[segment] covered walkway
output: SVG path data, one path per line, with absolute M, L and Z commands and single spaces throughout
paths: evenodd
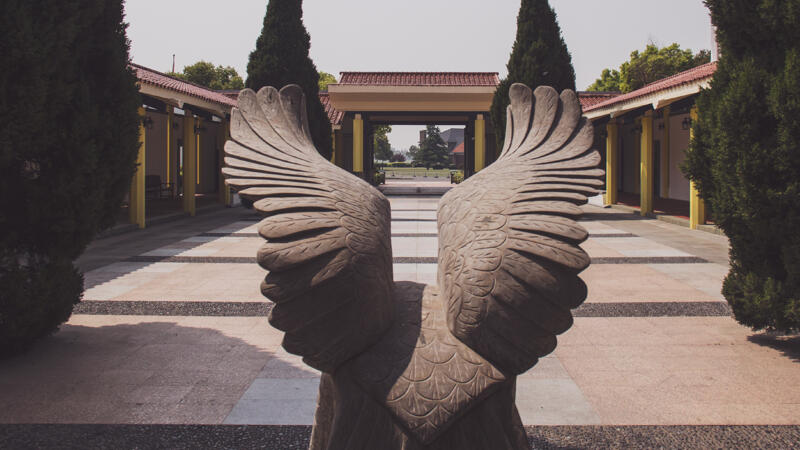
M 464 174 L 468 176 L 484 168 L 495 159 L 497 150 L 489 113 L 494 93 L 499 82 L 498 73 L 490 72 L 342 72 L 339 82 L 328 86 L 328 98 L 323 102 L 330 106 L 329 113 L 334 123 L 334 152 L 333 163 L 368 180 L 372 180 L 375 171 L 373 152 L 373 125 L 426 125 L 431 124 L 465 126 Z
M 606 205 L 623 204 L 638 208 L 641 215 L 664 213 L 681 217 L 688 217 L 690 228 L 695 229 L 707 223 L 706 206 L 695 188 L 683 174 L 680 168 L 690 141 L 691 125 L 698 115 L 695 100 L 701 89 L 708 87 L 716 68 L 715 61 L 655 82 L 631 93 L 615 96 L 584 107 L 584 116 L 593 122 L 596 136 L 601 140 L 598 147 L 605 150 L 606 174 L 606 190 L 605 201 Z
M 232 201 L 231 191 L 225 186 L 220 171 L 223 164 L 223 148 L 229 132 L 230 111 L 237 104 L 236 100 L 214 91 L 161 73 L 139 65 L 133 64 L 142 97 L 140 136 L 141 147 L 138 158 L 138 168 L 132 180 L 128 201 L 123 207 L 122 214 L 141 229 L 145 227 L 149 219 L 159 216 L 181 212 L 194 216 L 199 204 L 215 203 L 230 206 Z

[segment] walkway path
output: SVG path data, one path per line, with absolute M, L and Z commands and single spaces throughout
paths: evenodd
M 37 345 L 31 352 L 0 364 L 0 424 L 160 424 L 154 427 L 0 426 L 0 447 L 37 446 L 96 438 L 98 446 L 123 444 L 138 436 L 147 444 L 179 447 L 207 436 L 209 447 L 219 438 L 222 446 L 249 446 L 270 435 L 277 448 L 300 448 L 305 444 L 313 415 L 319 374 L 280 348 L 281 333 L 271 328 L 265 319 L 270 307 L 257 288 L 265 273 L 253 261 L 261 240 L 256 234 L 258 216 L 239 207 L 96 242 L 79 263 L 87 271 L 85 299 L 61 331 Z M 727 239 L 588 205 L 584 225 L 592 235 L 584 245 L 594 264 L 582 275 L 589 287 L 588 301 L 575 312 L 575 325 L 559 339 L 558 349 L 519 379 L 517 401 L 524 424 L 561 427 L 529 428 L 530 439 L 538 445 L 649 445 L 657 442 L 700 446 L 728 442 L 730 447 L 752 443 L 778 448 L 800 440 L 800 427 L 695 427 L 699 425 L 800 425 L 800 340 L 754 333 L 736 323 L 719 293 L 726 267 Z M 395 279 L 432 283 L 436 281 L 436 197 L 391 197 Z M 167 429 L 186 439 L 169 443 L 157 436 Z M 164 428 L 164 424 L 208 424 L 214 429 L 191 427 Z M 214 427 L 221 424 L 264 425 L 259 428 Z M 654 425 L 649 431 L 627 425 Z M 692 427 L 658 428 L 665 425 L 688 425 Z

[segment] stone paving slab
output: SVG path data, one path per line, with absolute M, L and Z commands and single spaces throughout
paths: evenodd
M 110 449 L 131 448 L 183 449 L 212 448 L 260 448 L 274 450 L 307 450 L 312 426 L 241 426 L 219 425 L 37 425 L 0 425 L 0 447 L 27 449 L 54 448 L 106 448 Z M 796 426 L 537 426 L 525 428 L 530 446 L 536 449 L 599 449 L 614 448 L 637 449 L 665 448 L 674 449 L 740 449 L 744 448 L 781 450 L 795 448 L 800 438 L 800 427 Z
M 259 283 L 266 276 L 266 271 L 255 264 L 209 264 L 167 263 L 121 263 L 131 265 L 132 272 L 124 273 L 112 272 L 118 276 L 87 290 L 84 295 L 85 300 L 135 300 L 184 301 L 240 301 L 263 302 L 264 298 L 259 290 Z M 95 270 L 86 275 L 88 279 L 98 279 L 102 273 Z
M 588 296 L 586 302 L 591 303 L 626 302 L 653 302 L 672 301 L 677 302 L 716 301 L 720 300 L 721 280 L 715 279 L 707 279 L 702 271 L 692 273 L 693 267 L 698 266 L 703 267 L 709 264 L 664 264 L 658 266 L 676 266 L 675 272 L 686 273 L 687 277 L 697 281 L 690 284 L 685 281 L 678 280 L 663 271 L 654 268 L 648 264 L 626 265 L 604 264 L 592 265 L 582 273 L 581 277 L 589 287 Z M 693 285 L 702 286 L 704 290 L 697 289 Z M 648 289 L 642 289 L 643 284 Z M 710 292 L 717 292 L 716 296 Z
M 119 236 L 94 245 L 86 259 L 87 300 L 80 308 L 90 314 L 76 314 L 57 334 L 36 346 L 32 352 L 0 364 L 0 423 L 268 424 L 267 428 L 218 427 L 214 430 L 282 430 L 303 442 L 312 419 L 319 373 L 280 348 L 281 333 L 267 325 L 268 302 L 257 289 L 265 272 L 250 261 L 262 241 L 257 235 L 258 216 L 248 212 L 229 210 L 227 223 L 222 214 L 200 219 L 208 226 L 174 230 L 164 225 L 159 234 L 147 229 L 138 240 Z M 584 247 L 598 262 L 581 275 L 589 287 L 587 305 L 576 311 L 575 325 L 559 339 L 558 349 L 518 380 L 518 405 L 525 424 L 541 426 L 527 429 L 533 443 L 605 442 L 609 443 L 710 442 L 716 438 L 744 444 L 757 437 L 772 436 L 770 444 L 796 435 L 797 428 L 751 427 L 728 428 L 663 426 L 695 424 L 800 424 L 800 399 L 794 386 L 800 385 L 800 338 L 753 333 L 727 316 L 719 291 L 727 269 L 727 240 L 723 237 L 681 229 L 676 226 L 588 206 L 587 220 L 581 222 L 591 234 Z M 391 197 L 390 202 L 398 220 L 392 222 L 394 254 L 405 262 L 394 264 L 395 279 L 436 283 L 437 264 L 429 262 L 436 249 L 435 197 Z M 183 257 L 186 262 L 124 261 L 145 254 Z M 110 428 L 121 435 L 155 428 Z M 128 315 L 138 310 L 155 311 L 153 316 Z M 221 262 L 226 258 L 248 260 L 247 264 Z M 24 430 L 0 426 L 0 448 L 5 430 Z M 93 255 L 92 251 L 108 252 L 117 258 Z M 625 425 L 657 424 L 653 429 Z M 60 427 L 50 427 L 48 433 L 64 433 Z M 184 428 L 202 435 L 204 428 Z M 584 425 L 552 428 L 546 425 Z
M 594 407 L 605 424 L 797 424 L 799 420 L 800 392 L 788 387 L 800 380 L 797 357 L 789 357 L 776 349 L 783 340 L 778 338 L 760 343 L 750 341 L 751 332 L 727 317 L 680 317 L 676 318 L 577 318 L 572 328 L 560 338 L 555 354 Z M 798 337 L 790 342 L 799 344 Z

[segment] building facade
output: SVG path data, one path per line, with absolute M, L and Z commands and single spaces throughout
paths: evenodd
M 606 185 L 605 203 L 609 205 L 621 203 L 638 208 L 642 215 L 649 215 L 661 211 L 671 215 L 688 217 L 690 228 L 694 229 L 706 223 L 706 208 L 697 191 L 680 170 L 690 142 L 691 125 L 697 114 L 695 99 L 702 89 L 708 88 L 716 68 L 716 62 L 711 62 L 650 84 L 638 90 L 584 106 L 584 116 L 593 122 L 598 143 L 597 147 L 605 153 Z

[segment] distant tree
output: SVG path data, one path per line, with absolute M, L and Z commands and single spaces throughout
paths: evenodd
M 212 63 L 204 61 L 200 61 L 192 65 L 185 66 L 182 73 L 176 73 L 172 72 L 167 74 L 216 90 L 240 89 L 244 89 L 244 83 L 242 79 L 234 68 L 229 66 L 224 67 L 220 65 L 215 67 Z
M 622 88 L 621 73 L 617 70 L 605 68 L 602 72 L 600 78 L 587 88 L 587 91 L 604 92 L 621 92 Z
M 689 49 L 681 49 L 677 42 L 669 46 L 661 48 L 653 44 L 648 44 L 641 54 L 637 49 L 631 53 L 630 60 L 623 63 L 618 70 L 604 69 L 600 77 L 586 90 L 593 91 L 619 91 L 626 93 L 633 91 L 653 82 L 709 62 L 712 54 L 707 50 L 702 50 L 695 54 Z
M 447 166 L 450 163 L 448 147 L 440 135 L 440 129 L 434 125 L 428 125 L 426 128 L 426 137 L 420 144 L 419 150 L 415 152 L 414 161 L 423 164 L 427 169 L 437 165 Z
M 390 159 L 391 162 L 405 162 L 407 158 L 404 154 L 395 152 L 396 153 L 393 153 Z
M 320 70 L 319 75 L 319 79 L 318 83 L 320 91 L 327 91 L 328 85 L 330 84 L 337 83 L 337 80 L 334 75 Z
M 392 150 L 388 139 L 388 135 L 391 131 L 391 126 L 387 125 L 378 125 L 373 128 L 374 132 L 374 160 L 388 161 L 392 155 Z
M 115 224 L 124 195 L 129 189 L 139 147 L 138 132 L 141 122 L 137 110 L 142 104 L 128 55 L 129 48 L 121 0 L 43 0 L 35 2 L 24 0 L 4 1 L 0 24 L 3 33 L 0 48 L 4 64 L 0 77 L 0 194 L 0 356 L 20 352 L 32 342 L 53 332 L 69 318 L 83 291 L 83 276 L 73 263 L 99 231 Z
M 570 54 L 562 37 L 555 13 L 546 0 L 522 0 L 517 19 L 517 35 L 507 67 L 508 75 L 500 84 L 495 93 L 490 113 L 499 149 L 501 149 L 505 139 L 506 119 L 506 110 L 509 103 L 508 97 L 510 86 L 514 83 L 523 83 L 534 89 L 541 85 L 551 86 L 560 92 L 565 89 L 575 89 L 575 76 Z
M 417 155 L 419 152 L 419 146 L 413 145 L 411 145 L 407 152 L 409 160 L 410 159 L 413 161 L 417 161 Z
M 319 85 L 320 77 L 313 62 L 309 57 L 310 37 L 302 22 L 302 0 L 269 0 L 261 34 L 257 40 L 255 50 L 250 54 L 246 87 L 257 90 L 265 86 L 272 86 L 278 89 L 290 84 L 298 84 L 305 94 L 310 129 L 313 141 L 317 149 L 328 160 L 332 153 L 331 124 L 319 98 Z
M 707 0 L 721 49 L 721 58 L 709 90 L 703 90 L 697 102 L 700 117 L 693 124 L 694 136 L 686 159 L 685 170 L 690 179 L 695 182 L 703 198 L 709 201 L 714 222 L 723 230 L 730 240 L 730 271 L 724 282 L 722 291 L 738 321 L 755 329 L 800 331 L 800 227 L 800 77 L 800 0 L 735 2 L 719 0 Z

